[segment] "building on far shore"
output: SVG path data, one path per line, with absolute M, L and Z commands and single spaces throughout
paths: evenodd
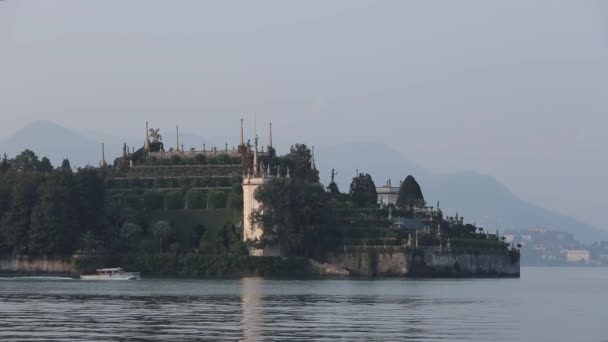
M 570 263 L 589 263 L 590 261 L 590 251 L 588 250 L 567 250 L 565 251 L 567 262 Z
M 377 199 L 379 205 L 382 206 L 392 205 L 396 205 L 399 193 L 400 187 L 393 187 L 389 178 L 385 186 L 376 187 L 376 191 L 378 196 Z

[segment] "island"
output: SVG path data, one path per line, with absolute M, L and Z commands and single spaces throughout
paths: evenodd
M 245 141 L 242 119 L 239 144 L 186 149 L 180 144 L 178 126 L 173 148 L 166 148 L 159 130 L 146 126 L 143 144 L 137 149 L 124 145 L 121 155 L 108 164 L 103 143 L 99 166 L 73 169 L 66 158 L 58 168 L 29 149 L 10 159 L 5 155 L 0 162 L 0 272 L 15 274 L 56 274 L 75 275 L 92 272 L 96 269 L 119 266 L 146 276 L 203 277 L 216 276 L 323 276 L 406 277 L 520 277 L 520 246 L 506 241 L 504 236 L 467 222 L 462 215 L 445 216 L 439 204 L 428 205 L 420 185 L 411 174 L 394 186 L 391 180 L 377 187 L 371 175 L 357 170 L 347 191 L 342 192 L 334 179 L 336 171 L 331 169 L 331 182 L 326 186 L 321 184 L 315 160 L 315 150 L 303 144 L 294 144 L 285 155 L 278 155 L 272 141 L 272 124 L 268 128 L 267 146 L 261 146 L 258 136 Z

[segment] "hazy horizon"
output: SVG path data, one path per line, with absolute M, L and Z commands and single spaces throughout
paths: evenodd
M 380 141 L 435 172 L 473 170 L 496 177 L 524 199 L 605 228 L 602 205 L 608 185 L 602 178 L 608 171 L 608 159 L 604 150 L 608 85 L 608 5 L 599 1 L 571 2 L 554 1 L 493 3 L 469 1 L 455 3 L 350 1 L 290 3 L 265 1 L 247 2 L 75 1 L 42 2 L 9 0 L 0 2 L 0 75 L 1 117 L 0 142 L 31 121 L 48 120 L 104 140 L 132 140 L 141 137 L 145 120 L 172 138 L 175 125 L 212 141 L 237 140 L 239 118 L 245 117 L 251 137 L 255 112 L 259 135 L 265 138 L 267 122 L 272 121 L 276 143 L 286 145 L 299 142 L 324 146 L 357 141 Z

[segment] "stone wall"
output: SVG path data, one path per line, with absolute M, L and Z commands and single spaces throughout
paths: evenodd
M 349 271 L 351 275 L 370 276 L 427 277 L 459 277 L 482 276 L 509 277 L 519 277 L 520 271 L 519 258 L 515 251 L 499 250 L 487 250 L 483 249 L 454 251 L 440 251 L 436 248 L 381 248 L 369 247 L 355 251 L 350 251 L 328 255 L 326 261 Z
M 20 256 L 16 257 L 12 256 L 7 256 L 3 257 L 0 257 L 0 273 L 23 274 L 31 275 L 40 274 L 71 275 L 78 273 L 74 270 L 70 257 L 36 257 Z

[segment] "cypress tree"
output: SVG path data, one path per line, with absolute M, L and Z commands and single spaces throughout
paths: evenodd
M 397 202 L 397 206 L 403 207 L 410 206 L 424 206 L 424 198 L 420 186 L 413 176 L 408 175 L 401 185 Z
M 370 174 L 365 174 L 361 173 L 356 177 L 353 178 L 350 188 L 350 194 L 353 204 L 357 207 L 375 207 L 377 204 L 377 193 L 375 184 Z

